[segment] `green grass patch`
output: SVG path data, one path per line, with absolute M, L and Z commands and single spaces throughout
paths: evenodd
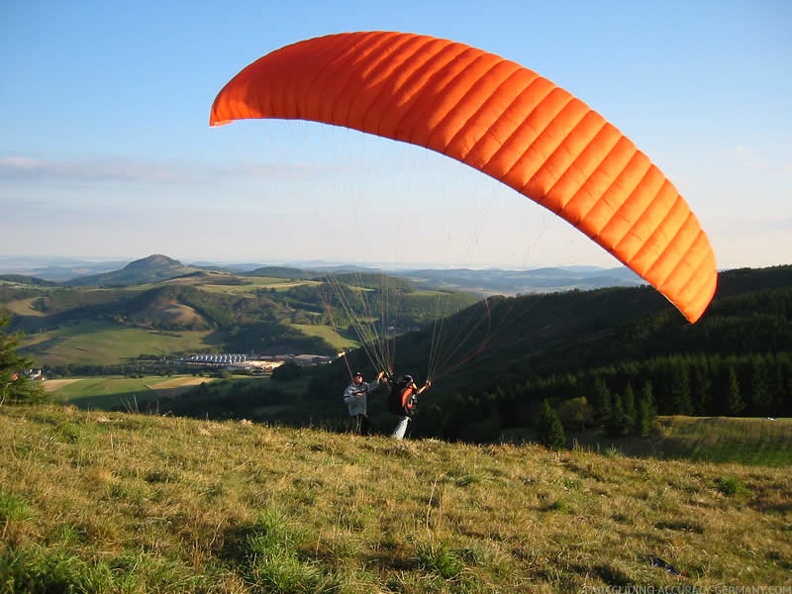
M 213 382 L 214 378 L 196 378 L 192 376 L 175 376 L 171 377 L 155 376 L 146 376 L 139 378 L 131 378 L 119 376 L 93 376 L 89 377 L 72 378 L 68 383 L 64 382 L 62 386 L 50 391 L 52 399 L 57 402 L 66 403 L 86 409 L 109 410 L 117 408 L 133 411 L 137 410 L 140 403 L 156 401 L 160 397 L 173 395 L 178 391 L 184 391 L 186 384 L 198 385 L 193 382 Z M 59 384 L 59 380 L 51 380 L 47 383 Z
M 670 422 L 661 420 L 660 425 L 659 445 L 667 456 L 696 460 L 715 462 L 736 462 L 753 465 L 784 466 L 792 465 L 792 419 L 737 418 L 717 417 L 704 418 L 682 417 L 673 417 Z
M 12 521 L 26 520 L 32 516 L 32 511 L 23 497 L 1 490 L 0 491 L 0 523 Z
M 316 281 L 304 280 L 296 280 L 284 278 L 250 276 L 245 278 L 245 284 L 223 284 L 201 283 L 201 289 L 210 292 L 239 295 L 254 294 L 258 291 L 264 289 L 273 289 L 278 292 L 284 292 L 296 286 L 322 284 Z
M 315 337 L 319 337 L 323 339 L 333 346 L 337 350 L 357 348 L 360 344 L 356 341 L 345 338 L 339 335 L 332 327 L 324 325 L 298 324 L 290 324 L 291 327 L 296 329 L 308 336 Z
M 92 321 L 62 326 L 52 330 L 25 336 L 20 343 L 20 352 L 34 357 L 39 364 L 59 365 L 74 364 L 116 364 L 125 359 L 134 359 L 143 354 L 155 355 L 169 353 L 202 351 L 215 342 L 211 331 L 156 331 L 148 329 L 125 326 L 105 321 Z
M 648 437 L 631 437 L 617 438 L 605 437 L 599 431 L 573 435 L 572 439 L 579 446 L 609 455 L 619 455 L 676 459 L 722 463 L 737 463 L 749 465 L 779 467 L 792 466 L 792 419 L 739 418 L 723 417 L 694 417 L 672 416 L 658 419 L 656 432 Z
M 120 376 L 101 376 L 77 377 L 66 380 L 48 380 L 45 384 L 54 402 L 76 406 L 82 409 L 97 410 L 123 410 L 136 413 L 144 403 L 155 402 L 159 399 L 181 396 L 204 383 L 211 386 L 214 399 L 232 398 L 242 385 L 259 386 L 262 390 L 276 389 L 284 394 L 297 400 L 307 389 L 310 379 L 306 377 L 287 381 L 273 381 L 269 375 L 261 376 L 234 376 L 224 379 L 186 375 L 179 376 L 146 376 L 139 378 L 132 378 Z M 292 406 L 287 404 L 266 406 L 267 416 L 271 418 L 277 417 L 278 412 L 291 410 Z

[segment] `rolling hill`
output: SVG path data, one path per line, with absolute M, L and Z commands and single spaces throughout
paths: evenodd
M 114 287 L 127 286 L 155 282 L 189 274 L 200 270 L 194 267 L 185 266 L 180 262 L 163 255 L 156 254 L 140 260 L 133 261 L 121 269 L 94 275 L 80 276 L 64 282 L 64 286 L 77 287 L 97 286 L 104 287 Z
M 12 316 L 12 329 L 27 333 L 22 352 L 43 364 L 64 365 L 75 355 L 79 364 L 112 365 L 130 357 L 130 340 L 142 349 L 136 356 L 179 355 L 187 352 L 220 351 L 260 354 L 301 353 L 333 355 L 356 338 L 348 332 L 349 315 L 362 315 L 371 305 L 358 299 L 348 311 L 335 304 L 331 310 L 329 300 L 336 300 L 341 293 L 368 299 L 390 294 L 402 306 L 401 321 L 406 327 L 416 327 L 432 319 L 446 316 L 477 300 L 476 296 L 450 291 L 416 290 L 412 283 L 372 272 L 363 276 L 347 273 L 335 276 L 281 267 L 259 268 L 247 274 L 190 267 L 165 256 L 155 255 L 129 264 L 120 270 L 73 279 L 67 283 L 40 283 L 26 276 L 0 277 L 0 301 Z M 102 339 L 94 350 L 86 333 L 101 333 Z M 117 345 L 112 344 L 114 331 L 118 334 Z

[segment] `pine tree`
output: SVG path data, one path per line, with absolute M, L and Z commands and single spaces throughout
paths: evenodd
M 688 365 L 680 360 L 680 363 L 672 368 L 672 372 L 674 376 L 672 383 L 672 399 L 673 407 L 672 414 L 689 415 L 693 414 L 693 409 L 691 401 L 690 373 Z
M 647 381 L 644 385 L 643 389 L 639 397 L 637 408 L 636 431 L 639 435 L 646 437 L 650 434 L 657 415 L 656 407 L 653 394 L 653 390 L 651 381 Z
M 593 384 L 593 390 L 592 401 L 596 415 L 601 419 L 605 421 L 611 416 L 612 397 L 607 385 L 601 376 L 595 376 Z
M 634 391 L 631 384 L 628 382 L 625 388 L 622 398 L 622 403 L 624 418 L 624 423 L 627 428 L 627 432 L 632 433 L 635 427 L 637 414 Z
M 608 435 L 614 437 L 620 437 L 628 434 L 631 428 L 624 412 L 622 394 L 616 393 L 613 397 L 611 416 L 606 421 L 605 426 Z
M 770 371 L 770 367 L 761 356 L 756 356 L 752 358 L 752 377 L 751 410 L 754 414 L 765 415 L 772 415 L 772 406 L 773 398 L 771 385 L 772 377 Z
M 41 402 L 46 398 L 40 382 L 34 382 L 29 379 L 25 372 L 34 366 L 32 361 L 20 355 L 16 352 L 19 342 L 19 334 L 6 334 L 2 329 L 9 324 L 10 320 L 4 316 L 0 316 L 0 406 L 11 403 L 22 404 Z
M 696 415 L 701 416 L 707 415 L 711 412 L 712 404 L 712 387 L 713 383 L 711 373 L 709 369 L 706 357 L 701 356 L 697 361 L 692 370 L 692 378 L 693 408 Z
M 735 368 L 729 366 L 728 377 L 727 411 L 730 416 L 738 416 L 745 408 L 745 403 L 742 396 L 740 386 Z
M 537 438 L 540 443 L 549 449 L 559 450 L 565 447 L 566 439 L 562 425 L 557 415 L 550 405 L 546 398 L 542 404 L 538 420 L 537 433 Z

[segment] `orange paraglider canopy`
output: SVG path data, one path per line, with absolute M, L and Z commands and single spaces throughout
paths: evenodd
M 718 279 L 712 247 L 687 203 L 660 170 L 629 139 L 603 117 L 567 91 L 519 64 L 461 43 L 422 35 L 380 31 L 335 34 L 299 42 L 269 53 L 243 69 L 220 91 L 212 107 L 209 125 L 216 126 L 240 119 L 257 118 L 301 119 L 336 125 L 425 147 L 458 160 L 497 179 L 560 216 L 594 240 L 661 292 L 693 323 L 700 318 L 713 297 Z

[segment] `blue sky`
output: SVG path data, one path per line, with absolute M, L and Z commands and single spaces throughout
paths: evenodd
M 563 86 L 613 122 L 659 165 L 689 202 L 712 241 L 720 269 L 792 263 L 792 51 L 792 4 L 784 0 L 539 2 L 403 0 L 397 3 L 315 0 L 297 2 L 241 1 L 11 0 L 0 5 L 0 119 L 0 256 L 71 256 L 92 259 L 138 259 L 158 252 L 188 262 L 204 261 L 287 262 L 316 260 L 381 264 L 527 268 L 551 265 L 618 266 L 618 262 L 574 229 L 496 181 L 429 151 L 318 124 L 251 120 L 211 130 L 207 123 L 214 96 L 237 71 L 263 54 L 298 40 L 342 31 L 391 30 L 428 34 L 460 41 L 516 61 Z

